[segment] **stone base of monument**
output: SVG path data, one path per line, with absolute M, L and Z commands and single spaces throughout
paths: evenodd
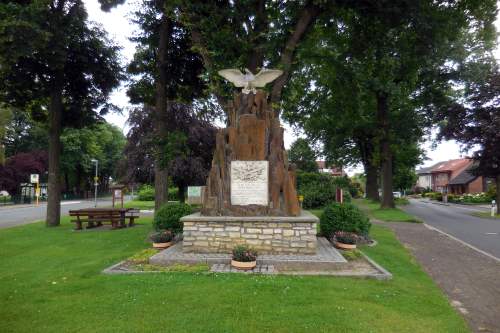
M 319 219 L 307 211 L 302 211 L 301 216 L 288 216 L 284 217 L 270 216 L 204 216 L 198 213 L 180 218 L 184 225 L 182 251 L 186 253 L 230 253 L 236 245 L 245 244 L 256 250 L 260 254 L 317 254 L 317 226 Z
M 340 270 L 344 268 L 349 264 L 339 251 L 334 248 L 330 242 L 324 238 L 317 238 L 317 250 L 315 254 L 259 254 L 257 258 L 257 265 L 260 266 L 264 265 L 271 266 L 276 270 L 285 271 L 297 270 L 302 271 L 307 271 Z M 216 264 L 224 264 L 230 266 L 231 258 L 231 254 L 227 253 L 187 253 L 183 251 L 183 241 L 165 250 L 154 255 L 150 258 L 149 263 L 153 265 L 168 266 L 178 264 L 186 264 L 190 265 L 201 264 L 215 265 Z

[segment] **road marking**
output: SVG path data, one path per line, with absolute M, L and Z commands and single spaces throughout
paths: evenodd
M 499 233 L 491 232 L 489 232 L 484 234 L 488 235 L 496 235 Z
M 77 204 L 81 203 L 81 201 L 63 201 L 62 200 L 61 205 L 66 205 Z
M 500 259 L 489 253 L 479 249 L 476 247 L 468 243 L 449 234 L 439 229 L 429 225 L 427 223 L 423 223 L 426 228 L 436 231 L 460 243 L 470 248 L 475 251 L 488 257 L 500 263 Z

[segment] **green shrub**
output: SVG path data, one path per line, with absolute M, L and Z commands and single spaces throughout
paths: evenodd
M 179 201 L 179 192 L 177 187 L 170 187 L 168 190 L 168 200 L 171 201 Z
M 329 238 L 333 236 L 334 233 L 339 231 L 352 232 L 363 235 L 367 235 L 371 226 L 368 217 L 360 210 L 355 206 L 349 203 L 345 203 L 341 204 L 337 203 L 332 203 L 325 208 L 323 213 L 320 218 L 320 230 L 323 235 Z
M 153 186 L 146 184 L 144 184 L 139 188 L 138 195 L 137 199 L 140 201 L 154 201 L 155 199 L 155 190 Z
M 339 186 L 344 189 L 344 202 L 350 202 L 352 195 L 351 196 L 350 180 L 346 177 L 333 177 L 332 175 L 324 173 L 302 172 L 297 172 L 297 188 L 298 194 L 304 196 L 303 207 L 305 209 L 323 208 L 330 203 L 335 202 L 336 196 L 336 190 Z M 357 189 L 353 192 L 357 193 Z
M 183 229 L 183 225 L 179 218 L 188 215 L 192 213 L 192 208 L 190 205 L 181 203 L 174 203 L 172 204 L 166 204 L 161 207 L 155 214 L 153 222 L 153 225 L 156 230 L 170 230 L 176 234 L 181 233 Z

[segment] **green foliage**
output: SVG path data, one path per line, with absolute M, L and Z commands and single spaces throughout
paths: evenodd
M 168 200 L 171 201 L 179 201 L 179 189 L 176 187 L 171 187 L 169 188 L 168 189 Z
M 328 204 L 335 201 L 336 197 L 336 189 L 339 187 L 344 189 L 343 196 L 345 202 L 350 202 L 352 197 L 350 193 L 351 189 L 351 185 L 349 179 L 346 177 L 333 177 L 332 175 L 325 173 L 311 172 L 297 172 L 297 190 L 299 195 L 304 195 L 303 208 L 308 209 L 320 208 L 324 207 Z
M 256 260 L 257 256 L 257 252 L 254 250 L 245 245 L 238 245 L 233 248 L 232 253 L 232 259 L 236 261 L 243 262 L 251 262 Z
M 494 199 L 496 194 L 491 195 L 493 194 L 486 192 L 483 192 L 479 193 L 473 193 L 469 194 L 457 195 L 448 194 L 448 200 L 449 202 L 458 203 L 468 203 L 472 204 L 487 203 L 489 204 Z
M 153 186 L 146 184 L 144 184 L 139 188 L 138 195 L 137 199 L 140 201 L 154 201 L 155 197 L 155 191 Z
M 183 224 L 180 220 L 181 217 L 188 215 L 192 213 L 192 208 L 190 205 L 181 203 L 167 203 L 161 207 L 158 211 L 156 211 L 154 216 L 153 225 L 156 230 L 171 230 L 175 234 L 182 233 L 183 228 Z
M 325 208 L 323 213 L 320 218 L 320 230 L 323 235 L 330 238 L 338 231 L 351 232 L 363 235 L 368 235 L 371 225 L 367 216 L 355 206 L 349 203 L 345 203 L 341 204 L 337 203 L 331 203 Z
M 316 162 L 316 154 L 309 145 L 308 140 L 303 138 L 299 138 L 294 142 L 293 142 L 288 153 L 289 161 L 295 164 L 298 170 L 305 172 L 318 172 L 318 166 Z
M 409 200 L 406 198 L 395 198 L 395 204 L 398 205 L 407 205 L 409 204 Z
M 146 184 L 144 184 L 139 188 L 137 200 L 142 201 L 154 201 L 155 199 L 155 189 L 152 185 Z M 169 201 L 178 201 L 179 199 L 179 192 L 178 188 L 174 187 L 170 187 L 169 189 L 168 187 L 168 197 Z

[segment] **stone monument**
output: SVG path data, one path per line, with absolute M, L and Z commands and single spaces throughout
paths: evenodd
M 272 253 L 291 254 L 295 253 L 312 254 L 316 253 L 316 227 L 318 218 L 309 213 L 300 209 L 296 191 L 296 179 L 294 166 L 289 163 L 283 140 L 284 131 L 277 115 L 267 103 L 267 95 L 264 91 L 256 89 L 277 78 L 282 72 L 277 70 L 263 70 L 254 76 L 248 69 L 246 75 L 237 70 L 229 69 L 218 72 L 224 77 L 243 89 L 241 93 L 236 94 L 228 115 L 228 126 L 217 133 L 215 150 L 209 175 L 203 196 L 201 212 L 183 217 L 184 229 L 183 251 L 204 253 L 209 252 L 230 252 L 236 244 L 248 244 L 261 253 Z

